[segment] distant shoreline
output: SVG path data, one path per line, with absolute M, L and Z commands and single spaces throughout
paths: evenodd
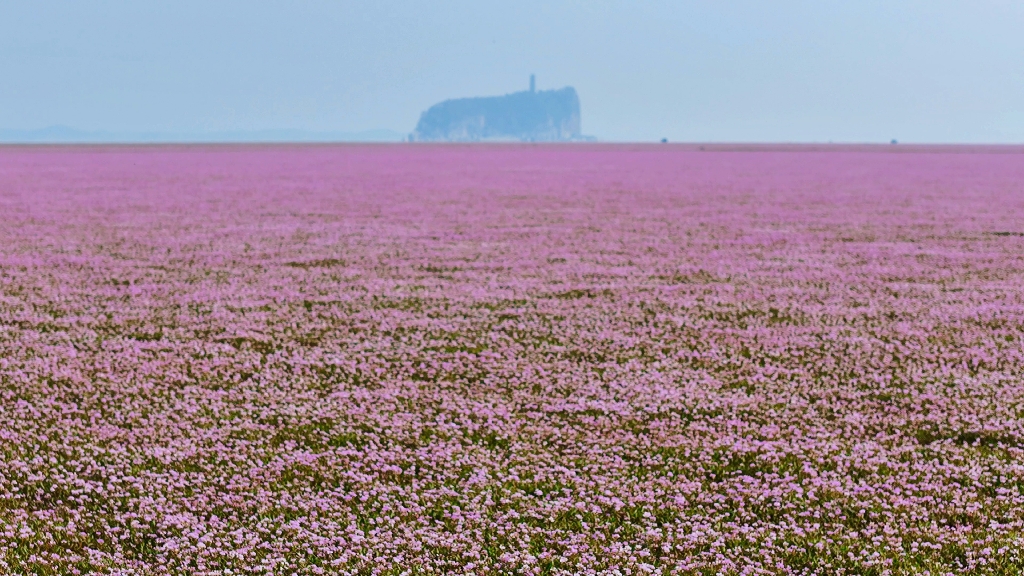
M 616 148 L 627 150 L 695 152 L 851 152 L 874 153 L 985 153 L 1024 154 L 1024 144 L 914 144 L 860 143 L 770 143 L 610 142 L 411 142 L 393 141 L 221 141 L 67 142 L 12 142 L 0 141 L 0 149 L 90 149 L 135 149 L 142 148 L 165 149 L 180 148 L 184 149 L 209 148 L 213 149 L 250 148 L 393 147 L 427 148 L 438 147 L 489 148 L 513 147 L 518 148 L 558 148 L 603 149 Z
M 0 129 L 0 143 L 7 144 L 170 144 L 215 143 L 324 143 L 347 142 L 400 142 L 406 139 L 407 135 L 393 130 L 381 129 L 348 132 L 344 131 L 318 131 L 294 129 L 237 130 L 198 132 L 127 131 L 81 130 L 64 126 L 52 126 L 47 128 L 27 130 Z

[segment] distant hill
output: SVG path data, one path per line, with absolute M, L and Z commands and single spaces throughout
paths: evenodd
M 581 135 L 581 122 L 579 98 L 574 88 L 567 87 L 557 90 L 537 91 L 533 90 L 518 92 L 502 96 L 467 98 L 447 100 L 431 107 L 423 113 L 410 139 L 414 141 L 437 141 L 460 142 L 489 141 L 530 141 L 543 142 L 585 140 L 591 139 Z
M 85 131 L 62 126 L 55 126 L 36 130 L 0 130 L 0 143 L 249 143 L 272 142 L 286 143 L 291 142 L 397 142 L 405 140 L 404 134 L 389 130 L 374 130 L 359 132 L 321 132 L 298 130 L 265 130 L 243 131 L 201 132 L 131 132 L 109 131 Z

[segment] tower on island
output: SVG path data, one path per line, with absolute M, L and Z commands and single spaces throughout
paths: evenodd
M 535 80 L 535 75 L 531 73 L 530 78 L 530 92 L 533 93 L 536 91 Z

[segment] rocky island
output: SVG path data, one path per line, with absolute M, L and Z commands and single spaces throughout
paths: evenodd
M 536 91 L 534 76 L 530 75 L 530 89 L 501 96 L 466 98 L 446 100 L 431 107 L 422 114 L 414 132 L 410 136 L 410 141 L 472 142 L 481 141 L 514 141 L 545 142 L 586 140 L 591 139 L 581 135 L 580 109 L 579 98 L 574 88 L 568 87 L 556 90 Z

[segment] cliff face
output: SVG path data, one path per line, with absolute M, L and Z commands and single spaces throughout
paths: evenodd
M 519 141 L 564 141 L 580 139 L 580 106 L 576 91 L 571 86 L 558 90 L 517 92 L 503 96 L 455 99 L 442 102 L 433 106 L 423 113 L 412 136 L 414 141 L 450 141 L 463 142 L 492 140 Z

